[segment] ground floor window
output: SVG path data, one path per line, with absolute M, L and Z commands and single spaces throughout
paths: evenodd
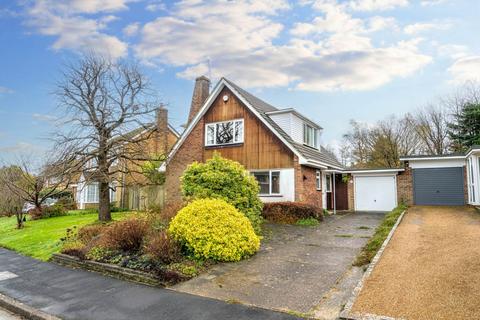
M 280 194 L 280 171 L 275 171 L 269 170 L 271 171 L 256 171 L 251 173 L 256 179 L 259 184 L 260 188 L 260 195 L 271 195 Z
M 321 172 L 320 170 L 316 170 L 316 190 L 320 191 L 321 189 Z
M 98 184 L 96 183 L 92 184 L 90 184 L 85 187 L 86 189 L 86 203 L 98 203 L 99 199 L 99 197 Z

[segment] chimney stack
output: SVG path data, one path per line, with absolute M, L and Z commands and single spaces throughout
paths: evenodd
M 195 85 L 192 98 L 190 111 L 188 119 L 187 125 L 190 123 L 200 110 L 202 106 L 208 97 L 209 95 L 210 84 L 210 80 L 205 76 L 201 76 L 195 79 Z
M 162 106 L 157 109 L 156 114 L 157 137 L 156 142 L 156 147 L 157 153 L 166 155 L 168 152 L 168 131 L 169 133 L 168 124 L 168 110 Z

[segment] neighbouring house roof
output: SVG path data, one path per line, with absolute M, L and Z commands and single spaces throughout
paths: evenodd
M 215 99 L 221 91 L 224 86 L 228 87 L 258 118 L 295 154 L 299 157 L 301 164 L 323 167 L 325 168 L 330 167 L 340 169 L 344 168 L 333 155 L 328 152 L 322 147 L 318 150 L 295 142 L 267 113 L 280 110 L 243 89 L 231 81 L 225 78 L 221 78 L 203 105 L 198 113 L 190 123 L 172 150 L 168 158 L 171 159 L 194 127 L 212 104 Z M 163 165 L 162 170 L 167 169 Z

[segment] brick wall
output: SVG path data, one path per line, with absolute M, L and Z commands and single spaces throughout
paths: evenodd
M 350 173 L 348 176 L 349 178 L 347 186 L 348 198 L 348 210 L 353 211 L 355 210 L 354 195 L 354 188 L 353 177 Z
M 316 206 L 322 209 L 322 191 L 318 191 L 316 188 L 316 169 L 300 165 L 298 161 L 298 157 L 295 156 L 294 162 L 295 180 L 295 201 L 308 203 Z
M 408 205 L 413 205 L 413 182 L 412 169 L 407 165 L 404 172 L 400 172 L 397 176 L 397 198 L 399 204 L 404 203 Z
M 203 133 L 204 121 L 202 118 L 197 124 L 176 153 L 172 160 L 171 158 L 167 167 L 165 185 L 165 197 L 167 203 L 181 201 L 182 198 L 180 184 L 180 178 L 187 166 L 195 161 L 199 162 L 203 161 L 203 146 L 204 142 Z

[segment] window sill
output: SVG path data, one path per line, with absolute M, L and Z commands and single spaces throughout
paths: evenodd
M 270 198 L 283 197 L 283 195 L 281 194 L 275 194 L 271 195 L 267 194 L 260 194 L 258 195 L 259 197 Z
M 238 147 L 243 145 L 245 143 L 241 142 L 243 143 L 236 143 L 220 145 L 216 145 L 204 146 L 206 150 L 207 149 L 218 149 L 232 147 Z

